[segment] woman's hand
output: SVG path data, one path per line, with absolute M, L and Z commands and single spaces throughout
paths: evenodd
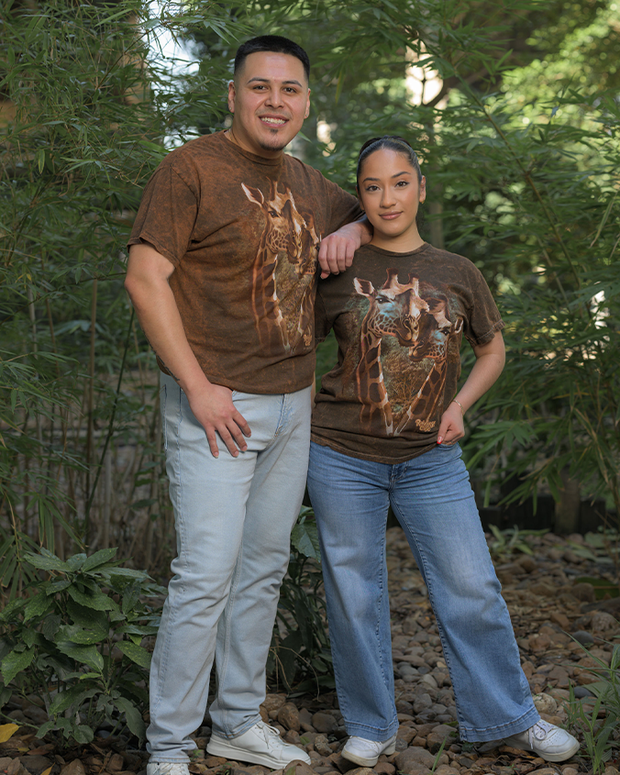
M 464 436 L 464 421 L 461 409 L 456 402 L 452 402 L 442 416 L 438 433 L 437 444 L 452 445 Z

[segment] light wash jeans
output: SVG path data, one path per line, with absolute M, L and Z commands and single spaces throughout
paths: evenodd
M 150 687 L 150 722 L 147 747 L 153 761 L 186 762 L 195 746 L 189 735 L 202 725 L 207 703 L 210 673 L 215 656 L 217 695 L 209 710 L 215 732 L 227 738 L 237 737 L 260 720 L 259 708 L 266 691 L 265 669 L 281 584 L 290 556 L 290 532 L 298 514 L 303 496 L 308 457 L 310 410 L 310 387 L 292 394 L 260 395 L 233 392 L 233 401 L 252 429 L 247 451 L 233 459 L 220 440 L 220 456 L 216 460 L 210 453 L 205 432 L 190 410 L 186 395 L 171 377 L 161 375 L 161 402 L 171 500 L 174 508 L 178 553 L 171 566 L 174 575 L 170 583 L 152 661 Z
M 459 446 L 440 446 L 405 463 L 389 465 L 353 458 L 312 442 L 308 486 L 319 529 L 331 643 L 339 702 L 348 734 L 383 742 L 398 730 L 392 664 L 385 533 L 389 504 L 400 522 L 427 586 L 454 691 L 461 739 L 468 741 L 492 741 L 523 731 L 539 720 L 520 661 L 512 626 L 488 550 Z

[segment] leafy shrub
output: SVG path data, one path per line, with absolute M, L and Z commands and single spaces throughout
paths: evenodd
M 282 584 L 277 617 L 275 622 L 268 667 L 272 680 L 283 683 L 288 690 L 294 683 L 297 691 L 311 691 L 322 686 L 332 688 L 334 684 L 331 655 L 325 621 L 325 606 L 317 529 L 311 508 L 303 507 L 291 537 L 291 557 L 287 574 Z
M 77 554 L 64 561 L 45 549 L 25 555 L 24 561 L 39 572 L 28 588 L 29 595 L 11 601 L 0 615 L 0 700 L 3 705 L 13 693 L 24 695 L 34 692 L 43 698 L 49 719 L 36 731 L 39 738 L 53 731 L 64 742 L 89 743 L 102 723 L 115 730 L 125 725 L 140 740 L 144 739 L 145 729 L 142 712 L 147 700 L 146 686 L 150 656 L 141 641 L 157 632 L 158 612 L 143 599 L 160 595 L 166 591 L 153 582 L 145 572 L 119 567 L 115 548 L 101 550 L 89 557 L 85 554 Z

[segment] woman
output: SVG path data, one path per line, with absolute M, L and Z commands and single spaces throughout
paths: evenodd
M 578 751 L 579 743 L 564 730 L 540 720 L 521 667 L 513 630 L 488 551 L 458 441 L 464 434 L 463 414 L 493 385 L 504 366 L 503 322 L 480 271 L 466 258 L 431 247 L 420 238 L 416 221 L 418 206 L 426 197 L 426 184 L 413 149 L 401 138 L 388 136 L 367 141 L 360 152 L 357 174 L 358 197 L 375 232 L 371 243 L 357 251 L 351 270 L 321 282 L 317 299 L 317 336 L 320 341 L 333 326 L 339 345 L 338 365 L 324 377 L 314 408 L 308 488 L 319 527 L 331 641 L 340 708 L 349 734 L 342 756 L 360 765 L 374 767 L 380 755 L 394 753 L 398 724 L 394 693 L 385 554 L 385 532 L 389 504 L 403 528 L 428 589 L 453 686 L 461 739 L 468 741 L 506 740 L 509 745 L 534 752 L 550 761 L 563 761 Z M 473 347 L 476 363 L 457 394 L 460 343 L 463 334 Z

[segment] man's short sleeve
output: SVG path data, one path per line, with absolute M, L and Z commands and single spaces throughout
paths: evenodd
M 176 266 L 188 250 L 198 210 L 198 199 L 191 185 L 187 183 L 171 165 L 164 162 L 151 177 L 145 189 L 128 244 L 128 246 L 145 242 L 152 244 L 154 248 Z

